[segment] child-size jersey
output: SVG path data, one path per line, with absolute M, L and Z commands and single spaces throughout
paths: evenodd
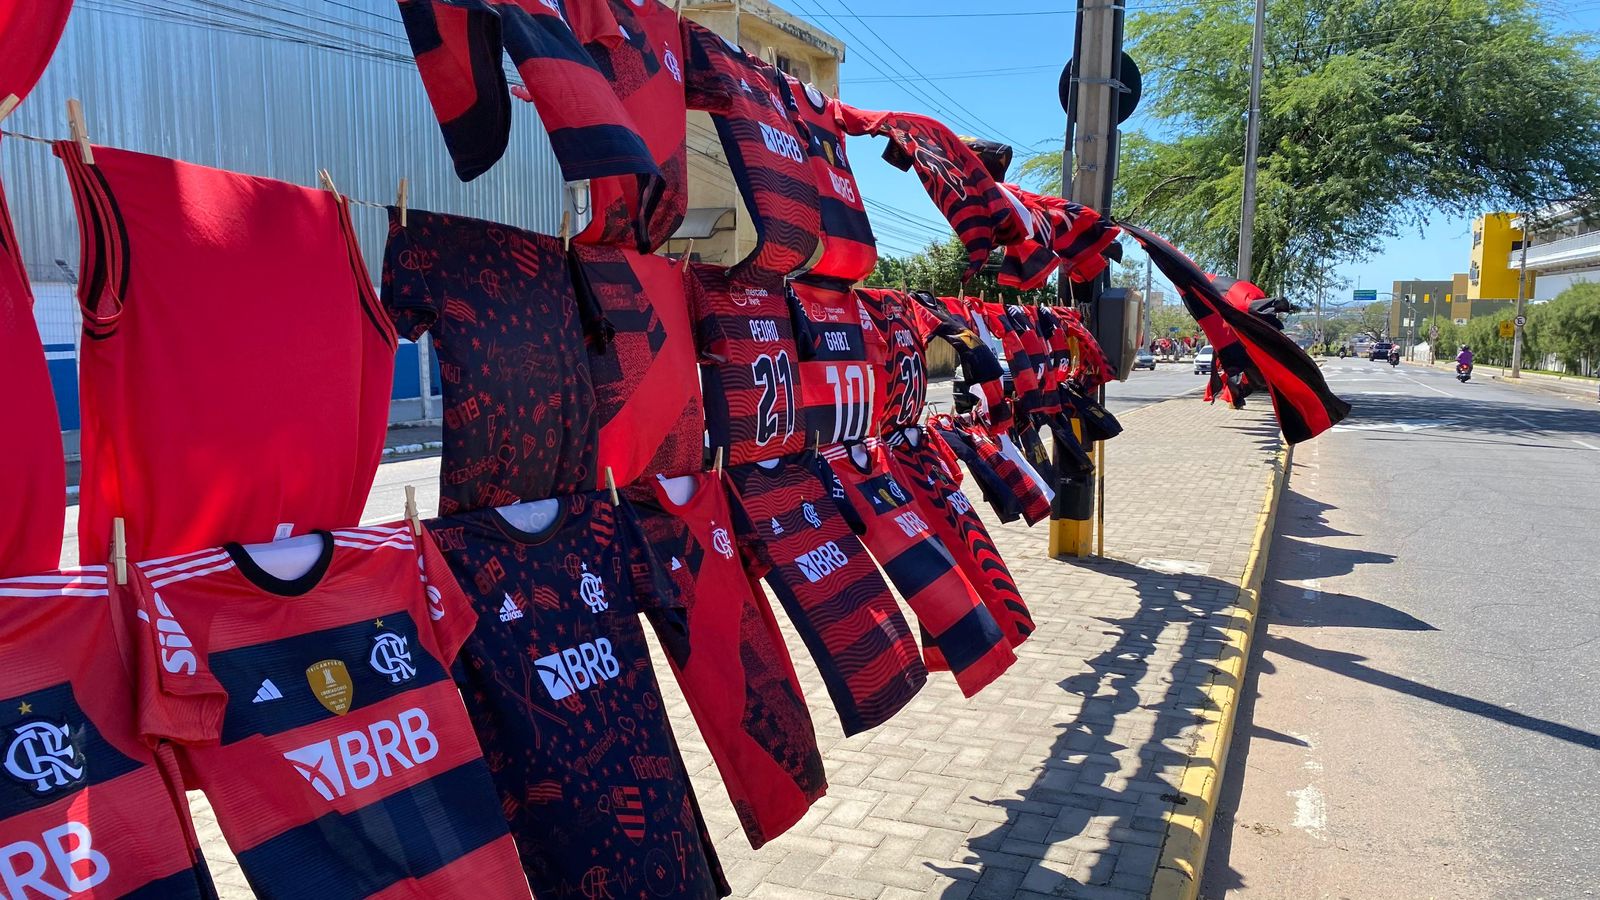
M 58 416 L 44 352 L 33 311 L 33 298 L 3 193 L 0 186 L 0 384 L 7 384 L 6 476 L 0 479 L 0 508 L 12 511 L 0 519 L 0 577 L 54 570 L 60 564 L 65 512 L 65 464 Z
M 867 336 L 879 344 L 874 356 L 880 367 L 877 378 L 877 423 L 875 434 L 881 436 L 918 423 L 926 402 L 927 386 L 926 339 L 939 330 L 941 323 L 928 311 L 906 294 L 893 290 L 859 289 L 854 293 L 875 327 Z
M 598 447 L 593 488 L 604 486 L 606 469 L 611 468 L 615 483 L 623 486 L 645 475 L 697 472 L 703 465 L 705 417 L 699 383 L 694 329 L 688 305 L 686 281 L 692 277 L 686 261 L 678 262 L 620 247 L 576 246 L 573 252 L 579 260 L 588 287 L 610 327 L 609 341 L 590 341 L 588 357 L 598 417 Z
M 947 469 L 956 477 L 963 470 L 955 464 L 959 462 L 970 473 L 982 496 L 1002 523 L 1010 523 L 1023 517 L 1023 503 L 986 457 L 980 454 L 966 434 L 958 429 L 951 416 L 929 416 L 926 436 L 929 444 L 945 460 Z
M 79 558 L 91 564 L 107 560 L 114 517 L 125 518 L 129 559 L 146 559 L 211 547 L 231 540 L 256 541 L 359 521 L 380 460 L 389 420 L 396 338 L 375 294 L 342 198 L 324 191 L 107 147 L 93 147 L 95 166 L 84 165 L 77 143 L 66 141 L 53 148 L 67 170 L 80 228 L 82 470 L 79 525 Z
M 584 45 L 617 94 L 660 171 L 664 185 L 652 209 L 637 177 L 610 176 L 591 179 L 589 188 L 590 224 L 573 239 L 575 243 L 627 245 L 649 254 L 664 244 L 678 227 L 687 211 L 687 157 L 682 38 L 676 13 L 658 0 L 588 0 L 569 8 L 569 13 L 610 14 L 614 23 L 602 19 L 602 25 L 614 27 L 622 40 L 588 39 Z M 590 35 L 602 29 L 579 26 Z
M 685 601 L 688 619 L 687 643 L 671 626 L 657 629 L 675 675 L 713 757 L 751 846 L 758 848 L 791 828 L 826 791 L 827 784 L 811 718 L 781 632 L 759 583 L 746 576 L 721 475 L 713 471 L 674 480 L 689 485 L 693 493 L 684 503 L 675 502 L 666 485 L 656 480 L 639 506 L 644 534 Z
M 528 890 L 467 713 L 449 675 L 449 665 L 473 625 L 471 610 L 431 543 L 403 523 L 321 532 L 317 557 L 305 574 L 287 578 L 270 574 L 239 544 L 134 566 L 143 659 L 141 725 L 146 738 L 176 741 L 187 787 L 204 790 L 256 896 L 263 898 L 336 898 L 453 896 L 527 898 Z M 198 735 L 181 725 L 214 710 L 219 701 L 225 706 Z
M 639 183 L 642 211 L 649 211 L 661 189 L 662 175 L 616 92 L 585 49 L 582 42 L 620 44 L 624 37 L 615 29 L 578 36 L 558 3 L 514 0 L 400 0 L 400 14 L 420 74 L 459 177 L 466 182 L 488 170 L 503 156 L 509 140 L 511 112 L 502 56 L 509 53 L 525 84 L 518 95 L 534 103 L 566 181 L 626 175 Z M 602 26 L 604 15 L 573 16 L 577 22 Z M 565 0 L 569 4 L 603 4 L 606 0 Z
M 978 457 L 999 475 L 1010 493 L 1020 502 L 1024 520 L 1031 526 L 1050 517 L 1051 503 L 1039 485 L 1009 456 L 1004 452 L 1001 445 L 992 435 L 992 429 L 971 421 L 955 420 L 953 427 L 971 447 Z
M 972 696 L 1008 669 L 1017 660 L 994 618 L 943 543 L 932 531 L 910 492 L 900 484 L 889 469 L 881 445 L 835 445 L 824 450 L 827 459 L 818 469 L 820 476 L 829 479 L 834 501 L 917 617 L 923 632 L 953 673 L 964 696 Z
M 721 143 L 755 230 L 756 246 L 746 258 L 732 266 L 736 277 L 757 280 L 786 277 L 808 266 L 819 249 L 821 226 L 818 192 L 809 157 L 810 133 L 797 133 L 797 111 L 782 74 L 687 17 L 681 21 L 687 62 L 685 72 L 688 109 L 711 112 Z
M 969 301 L 971 307 L 991 334 L 998 338 L 1006 355 L 1007 368 L 1012 378 L 1013 391 L 1021 413 L 1035 412 L 1043 402 L 1038 374 L 1016 327 L 1003 304 L 994 302 Z
M 878 569 L 829 496 L 816 471 L 813 453 L 807 452 L 794 457 L 728 468 L 739 547 L 747 553 L 749 572 L 766 578 L 818 667 L 847 736 L 874 728 L 890 719 L 920 691 L 928 675 L 908 625 Z
M 63 33 L 72 5 L 71 0 L 53 0 L 47 3 L 36 0 L 0 0 L 0 46 L 6 49 L 0 57 L 0 101 L 12 94 L 20 100 L 26 99 L 45 69 Z
M 216 896 L 198 846 L 170 749 L 143 740 L 137 716 L 137 663 L 122 596 L 112 596 L 105 568 L 97 566 L 0 580 L 0 638 L 7 648 L 7 663 L 0 675 L 0 746 L 5 764 L 0 779 L 0 845 L 4 846 L 3 892 L 5 897 L 139 897 L 199 900 Z M 213 703 L 183 726 L 201 732 L 221 707 Z M 176 647 L 172 659 L 180 664 L 188 658 Z
M 686 898 L 704 900 L 728 893 L 668 722 L 637 613 L 652 609 L 658 626 L 684 634 L 683 604 L 653 556 L 630 506 L 615 507 L 601 494 L 572 494 L 538 505 L 554 512 L 550 525 L 537 533 L 525 531 L 491 508 L 429 523 L 458 581 L 478 612 L 478 625 L 463 650 L 458 679 L 498 787 L 502 812 L 509 822 L 535 895 L 542 900 Z
M 800 394 L 800 356 L 783 278 L 769 277 L 757 280 L 737 277 L 726 267 L 693 263 L 688 288 L 696 324 L 709 446 L 725 450 L 725 464 L 730 466 L 797 453 L 806 447 L 811 428 L 804 415 Z
M 872 320 L 867 317 L 847 283 L 827 283 L 793 281 L 790 288 L 800 361 L 800 394 L 804 420 L 813 445 L 855 441 L 877 436 L 876 425 L 879 420 L 881 361 L 875 355 L 883 343 Z
M 444 426 L 439 509 L 445 515 L 588 489 L 596 483 L 597 404 L 584 337 L 586 323 L 598 320 L 596 303 L 582 276 L 575 277 L 560 239 L 477 219 L 410 210 L 404 228 L 392 208 L 382 279 L 383 306 L 399 331 L 414 339 L 431 331 L 440 363 Z
M 1009 428 L 1011 415 L 1010 408 L 1005 399 L 1004 370 L 994 352 L 978 335 L 962 300 L 958 298 L 937 298 L 924 292 L 914 292 L 910 295 L 926 311 L 934 315 L 931 334 L 941 338 L 956 351 L 962 370 L 962 377 L 970 392 L 977 393 L 996 428 Z
M 811 83 L 803 84 L 792 76 L 784 74 L 802 127 L 809 131 L 808 153 L 819 197 L 823 248 L 822 255 L 807 271 L 805 276 L 853 283 L 867 277 L 874 268 L 878 257 L 875 239 L 858 185 L 845 152 L 845 136 L 839 125 L 836 99 L 825 95 Z
M 912 492 L 933 531 L 944 543 L 999 625 L 1008 642 L 1014 647 L 1022 643 L 1035 629 L 1034 621 L 995 542 L 939 453 L 928 442 L 923 428 L 913 427 L 897 433 L 888 442 L 887 461 L 897 481 Z

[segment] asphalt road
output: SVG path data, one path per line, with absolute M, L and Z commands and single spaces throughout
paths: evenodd
M 1600 821 L 1593 808 L 1600 763 L 1600 407 L 1483 380 L 1460 385 L 1448 372 L 1353 361 L 1328 363 L 1329 381 L 1356 409 L 1350 421 L 1298 450 L 1271 551 L 1261 620 L 1201 895 L 1262 898 L 1600 897 Z

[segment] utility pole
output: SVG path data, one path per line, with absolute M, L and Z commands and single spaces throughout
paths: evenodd
M 1069 199 L 1104 214 L 1109 212 L 1116 161 L 1120 98 L 1123 87 L 1118 79 L 1121 68 L 1123 32 L 1123 0 L 1078 0 L 1073 58 L 1076 68 L 1070 84 L 1076 115 L 1068 115 L 1061 182 L 1070 188 Z M 1092 477 L 1064 477 L 1057 488 L 1050 530 L 1049 549 L 1052 556 L 1088 557 L 1094 553 L 1096 482 Z M 1109 270 L 1088 287 L 1084 312 L 1091 329 L 1098 337 L 1097 309 L 1099 298 L 1109 283 Z M 1093 450 L 1103 526 L 1105 453 L 1103 443 L 1096 443 Z M 1070 279 L 1064 276 L 1058 279 L 1059 295 L 1063 304 L 1076 304 Z
M 1519 284 L 1515 312 L 1511 378 L 1520 378 L 1522 365 L 1523 331 L 1522 321 L 1525 314 L 1525 306 L 1527 291 L 1527 253 L 1531 235 L 1531 214 L 1525 211 L 1521 217 L 1521 234 Z
M 1253 235 L 1256 207 L 1256 188 L 1261 110 L 1260 101 L 1263 67 L 1266 0 L 1256 0 L 1252 52 L 1252 61 L 1244 172 L 1244 185 L 1241 215 L 1237 278 L 1252 281 L 1252 263 Z
M 1153 265 L 1150 257 L 1147 253 L 1143 298 L 1143 306 L 1144 310 L 1142 318 L 1145 327 L 1141 330 L 1141 346 L 1147 345 L 1153 334 L 1153 326 L 1151 321 L 1152 307 L 1151 297 L 1153 290 Z

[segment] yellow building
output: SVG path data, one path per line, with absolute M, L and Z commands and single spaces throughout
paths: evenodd
M 1515 300 L 1518 291 L 1519 271 L 1508 264 L 1512 252 L 1521 248 L 1524 233 L 1513 225 L 1516 213 L 1488 213 L 1474 221 L 1471 265 L 1468 275 L 1467 299 L 1471 301 L 1494 301 Z M 1533 279 L 1530 275 L 1529 291 L 1531 296 Z
M 744 50 L 804 82 L 810 82 L 826 93 L 838 96 L 840 66 L 845 57 L 845 45 L 837 37 L 765 0 L 684 0 L 682 14 L 741 46 Z M 688 125 L 688 188 L 689 210 L 684 222 L 665 249 L 668 254 L 684 253 L 693 239 L 693 259 L 729 266 L 748 254 L 756 242 L 751 218 L 740 197 L 711 119 L 706 113 L 690 111 Z

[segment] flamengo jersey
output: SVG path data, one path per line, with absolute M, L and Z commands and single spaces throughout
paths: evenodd
M 888 721 L 919 692 L 928 677 L 911 632 L 885 581 L 817 477 L 813 455 L 809 452 L 790 458 L 727 469 L 732 488 L 739 546 L 749 554 L 752 575 L 764 575 L 817 664 L 847 737 Z
M 139 564 L 133 583 L 143 628 L 141 726 L 146 738 L 177 741 L 186 786 L 204 790 L 256 896 L 263 898 L 473 897 L 528 898 L 529 892 L 468 715 L 449 676 L 449 665 L 474 624 L 472 611 L 428 538 L 414 538 L 409 522 L 321 533 L 320 555 L 299 578 L 279 578 L 262 569 L 240 545 Z M 205 722 L 200 733 L 182 723 Z
M 388 426 L 396 337 L 375 295 L 342 199 L 328 192 L 111 148 L 94 147 L 95 166 L 84 165 L 76 143 L 58 142 L 54 150 L 67 169 L 80 228 L 82 470 L 79 529 L 79 558 L 95 564 L 108 557 L 113 517 L 125 517 L 129 559 L 146 559 L 211 547 L 230 540 L 269 541 L 286 525 L 295 533 L 358 522 L 379 463 Z M 279 364 L 286 346 L 294 348 L 292 365 Z
M 878 257 L 875 240 L 860 191 L 845 152 L 845 137 L 839 126 L 837 114 L 838 101 L 821 93 L 813 84 L 803 84 L 785 73 L 788 89 L 795 100 L 800 123 L 810 134 L 809 155 L 819 197 L 823 246 L 822 257 L 807 271 L 807 277 L 827 278 L 852 283 L 867 277 L 874 268 Z
M 0 0 L 0 44 L 6 51 L 0 59 L 0 101 L 10 94 L 25 100 L 45 69 L 63 33 L 72 5 L 71 0 L 53 0 L 49 2 L 34 0 Z
M 726 465 L 776 458 L 804 450 L 809 433 L 800 402 L 800 357 L 782 278 L 753 281 L 738 279 L 725 267 L 691 263 L 690 305 L 696 320 L 710 448 L 724 448 Z
M 682 39 L 677 14 L 657 0 L 613 0 L 603 3 L 589 1 L 568 8 L 571 15 L 582 10 L 615 18 L 601 23 L 622 36 L 621 41 L 587 39 L 586 48 L 617 94 L 663 176 L 663 190 L 653 208 L 646 209 L 647 200 L 638 178 L 610 176 L 592 179 L 589 187 L 590 225 L 573 238 L 575 243 L 627 245 L 649 254 L 664 244 L 681 223 L 687 208 L 687 158 Z M 588 34 L 600 29 L 579 26 Z M 643 238 L 636 232 L 642 224 Z
M 444 406 L 444 451 L 441 463 L 440 512 L 445 515 L 587 489 L 596 482 L 596 403 L 581 319 L 599 316 L 582 278 L 574 278 L 560 239 L 480 220 L 410 209 L 406 228 L 399 225 L 398 209 L 392 208 L 383 273 L 383 304 L 400 332 L 414 338 L 431 331 L 439 356 Z
M 0 188 L 0 383 L 8 386 L 6 473 L 0 480 L 0 508 L 13 511 L 0 519 L 0 577 L 53 570 L 60 562 L 65 510 L 65 469 L 59 423 L 45 356 L 33 314 L 33 299 L 3 194 Z
M 628 175 L 639 183 L 642 210 L 648 212 L 661 188 L 661 173 L 614 90 L 581 44 L 555 0 L 490 2 L 486 0 L 400 0 L 400 13 L 417 66 L 459 177 L 467 182 L 491 168 L 505 152 L 510 132 L 510 102 L 501 56 L 508 51 L 526 86 L 519 95 L 534 102 L 566 181 Z M 619 31 L 582 35 L 584 40 L 621 44 L 623 38 Z M 599 25 L 605 19 L 590 15 L 578 20 Z M 605 0 L 567 0 L 573 4 L 601 3 Z
M 821 225 L 817 187 L 810 163 L 810 135 L 796 132 L 796 107 L 781 73 L 686 17 L 682 24 L 687 61 L 686 82 L 688 108 L 710 112 L 731 169 L 756 231 L 756 247 L 748 257 L 732 267 L 736 276 L 758 280 L 785 277 L 809 265 L 818 251 Z
M 881 361 L 869 359 L 869 353 L 883 345 L 872 321 L 868 318 L 847 285 L 796 282 L 790 284 L 800 355 L 801 404 L 808 433 L 823 444 L 863 440 L 876 434 Z
M 641 505 L 643 530 L 688 607 L 687 644 L 673 627 L 657 628 L 678 681 L 711 752 L 752 847 L 758 848 L 791 828 L 826 791 L 827 784 L 811 718 L 781 633 L 761 587 L 746 575 L 734 539 L 733 524 L 721 475 L 705 473 L 675 480 L 690 484 L 693 494 L 683 504 L 674 501 L 665 483 L 655 483 L 652 498 Z
M 830 457 L 818 472 L 829 479 L 836 504 L 863 537 L 863 541 L 917 617 L 927 636 L 954 674 L 964 696 L 971 697 L 1007 670 L 1017 659 L 994 619 L 939 537 L 935 536 L 911 494 L 898 482 L 888 468 L 881 446 L 837 445 L 828 449 Z
M 875 434 L 881 436 L 915 424 L 920 418 L 926 402 L 927 382 L 926 337 L 937 329 L 939 324 L 936 318 L 905 294 L 893 290 L 859 289 L 854 293 L 875 327 L 867 336 L 879 344 L 875 356 L 879 363 L 876 400 L 878 416 Z
M 574 251 L 600 309 L 613 330 L 613 338 L 602 347 L 592 343 L 588 357 L 599 423 L 599 440 L 594 487 L 605 485 L 604 470 L 611 467 L 616 484 L 625 485 L 646 474 L 681 474 L 699 470 L 703 464 L 705 416 L 697 375 L 697 355 L 685 284 L 692 276 L 685 263 L 675 263 L 660 256 L 644 255 L 622 248 L 577 246 Z
M 105 567 L 88 568 L 0 580 L 0 639 L 7 648 L 7 663 L 0 675 L 0 743 L 4 766 L 0 773 L 0 883 L 7 898 L 134 897 L 196 899 L 216 896 L 197 845 L 169 747 L 156 748 L 141 739 L 136 713 L 136 680 L 123 613 L 110 595 Z M 212 706 L 210 713 L 181 723 L 193 733 L 203 730 L 218 710 Z
M 458 679 L 499 788 L 501 811 L 508 818 L 536 897 L 542 900 L 682 898 L 700 900 L 728 893 L 665 714 L 638 614 L 653 609 L 658 628 L 685 631 L 682 606 L 641 534 L 632 507 L 614 507 L 600 494 L 573 494 L 537 506 L 553 509 L 553 521 L 538 534 L 520 530 L 494 509 L 438 520 L 430 525 L 461 586 L 471 597 L 480 619 L 463 652 Z

